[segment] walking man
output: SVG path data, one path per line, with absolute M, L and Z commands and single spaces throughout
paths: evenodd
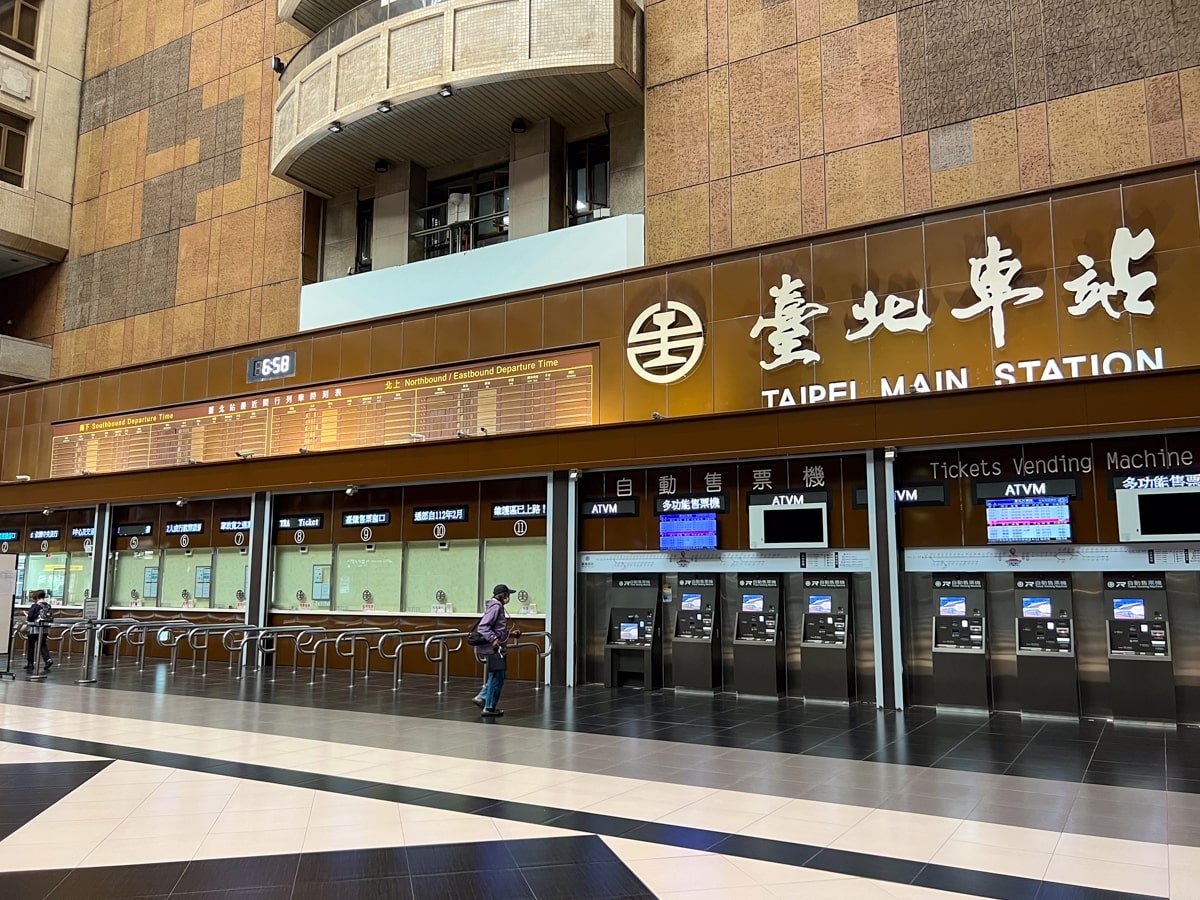
M 487 680 L 476 702 L 483 707 L 481 715 L 486 718 L 493 718 L 504 715 L 498 705 L 506 674 L 507 662 L 505 652 L 509 640 L 520 636 L 520 629 L 509 627 L 505 607 L 513 591 L 505 584 L 498 584 L 493 589 L 492 596 L 476 629 L 488 642 L 479 646 L 478 651 L 485 661 L 487 673 Z
M 52 621 L 53 613 L 44 590 L 33 590 L 30 595 L 31 604 L 26 613 L 29 628 L 26 635 L 27 664 L 25 671 L 31 674 L 34 670 L 35 648 L 39 646 L 45 671 L 49 671 L 54 664 L 47 646 L 48 631 L 46 627 Z

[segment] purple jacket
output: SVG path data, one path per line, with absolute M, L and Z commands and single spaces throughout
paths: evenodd
M 508 618 L 500 601 L 495 598 L 491 598 L 477 627 L 480 634 L 487 639 L 489 643 L 476 647 L 478 654 L 482 656 L 490 655 L 495 649 L 491 642 L 498 640 L 503 647 L 509 638 Z

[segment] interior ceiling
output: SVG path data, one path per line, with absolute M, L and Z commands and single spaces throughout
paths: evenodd
M 314 34 L 340 16 L 361 4 L 363 0 L 300 0 L 292 16 L 293 20 L 308 30 L 310 34 Z
M 512 137 L 511 122 L 518 117 L 531 121 L 549 118 L 565 126 L 581 125 L 609 113 L 640 105 L 608 72 L 587 74 L 559 75 L 498 82 L 454 90 L 453 97 L 445 98 L 435 94 L 396 107 L 389 113 L 372 112 L 358 121 L 346 124 L 341 134 L 324 133 L 316 143 L 304 151 L 290 164 L 288 176 L 322 194 L 333 195 L 375 182 L 374 162 L 381 158 L 389 161 L 410 160 L 425 168 L 439 167 L 507 146 Z

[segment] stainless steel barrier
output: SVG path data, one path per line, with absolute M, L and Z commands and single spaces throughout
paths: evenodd
M 340 641 L 349 638 L 351 642 L 349 647 L 354 648 L 354 641 L 360 636 L 365 637 L 380 633 L 383 629 L 364 627 L 358 628 L 338 628 L 332 629 L 322 628 L 320 635 L 303 635 L 296 642 L 296 653 L 311 656 L 310 673 L 310 685 L 316 685 L 316 664 L 319 650 L 322 663 L 322 678 L 327 677 L 328 655 L 329 646 L 333 644 L 335 654 L 346 656 L 338 650 Z M 351 682 L 353 682 L 353 661 L 351 667 Z
M 378 651 L 382 640 L 386 637 L 403 633 L 396 629 L 374 628 L 365 627 L 342 632 L 334 641 L 334 650 L 337 655 L 349 660 L 349 684 L 353 689 L 355 681 L 355 666 L 357 654 L 357 647 L 360 643 L 364 649 L 364 680 L 368 680 L 370 668 L 369 663 L 372 650 Z
M 119 664 L 122 642 L 132 648 L 136 648 L 136 654 L 139 672 L 144 672 L 145 662 L 146 640 L 150 634 L 167 628 L 191 625 L 189 621 L 181 619 L 177 620 L 137 621 L 119 631 L 113 641 L 113 662 L 111 668 L 115 671 Z
M 522 633 L 518 638 L 510 640 L 506 652 L 510 653 L 533 648 L 536 652 L 534 690 L 541 691 L 544 682 L 545 660 L 549 658 L 552 652 L 552 634 L 547 631 Z M 540 639 L 540 644 L 535 642 L 536 639 Z
M 159 644 L 170 649 L 172 675 L 176 674 L 180 642 L 185 643 L 191 651 L 192 669 L 196 668 L 202 651 L 203 657 L 201 676 L 206 678 L 209 658 L 210 641 L 212 634 L 228 632 L 231 627 L 228 623 L 208 624 L 188 622 L 185 626 L 171 625 L 159 630 L 156 637 Z M 203 638 L 203 643 L 197 643 L 199 637 Z
M 116 643 L 125 629 L 140 623 L 141 621 L 130 616 L 118 618 L 96 620 L 96 629 L 97 651 L 101 656 L 105 647 L 112 648 L 116 660 Z
M 403 651 L 409 647 L 423 646 L 426 639 L 431 635 L 450 634 L 456 633 L 454 629 L 441 628 L 412 631 L 402 631 L 396 630 L 381 637 L 376 649 L 382 659 L 394 659 L 393 676 L 393 690 L 398 690 L 402 680 L 402 669 Z M 388 652 L 385 642 L 392 637 L 398 638 L 392 653 Z
M 430 635 L 423 643 L 425 658 L 435 665 L 437 670 L 437 695 L 445 693 L 448 683 L 448 666 L 450 653 L 459 651 L 464 645 L 470 632 L 450 632 L 446 633 Z M 435 646 L 436 650 L 431 656 L 431 651 Z
M 273 626 L 261 629 L 256 635 L 251 635 L 257 639 L 257 652 L 260 669 L 265 668 L 269 659 L 271 667 L 271 682 L 275 680 L 277 672 L 278 646 L 281 640 L 293 640 L 293 654 L 292 669 L 294 675 L 299 663 L 301 640 L 310 634 L 319 635 L 326 633 L 327 629 L 315 626 Z

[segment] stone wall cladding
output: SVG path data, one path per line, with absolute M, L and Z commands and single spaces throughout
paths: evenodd
M 1180 160 L 1200 155 L 1200 5 L 1190 0 L 705 0 L 702 18 L 689 0 L 649 0 L 647 15 L 647 200 L 676 190 L 687 194 L 648 202 L 647 259 L 661 261 L 807 233 L 819 227 L 864 223 L 899 207 L 908 213 Z M 705 150 L 693 141 L 696 121 L 704 115 L 711 159 L 733 159 L 733 173 L 713 164 L 706 179 L 696 175 Z M 723 88 L 705 111 L 692 102 L 679 103 L 683 85 L 696 81 Z M 682 212 L 715 224 L 690 243 L 666 214 Z M 766 184 L 794 194 L 760 207 L 752 201 Z M 802 161 L 802 178 L 763 172 Z M 710 186 L 706 202 L 690 186 L 706 180 Z M 803 214 L 779 214 L 797 205 Z

